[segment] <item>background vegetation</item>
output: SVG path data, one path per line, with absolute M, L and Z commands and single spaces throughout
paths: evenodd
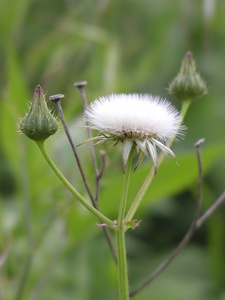
M 225 124 L 224 85 L 225 58 L 224 54 L 225 2 L 213 0 L 163 0 L 159 1 L 147 0 L 94 0 L 48 0 L 1 0 L 0 5 L 0 79 L 0 277 L 0 299 L 52 299 L 56 300 L 67 299 L 85 300 L 92 299 L 117 299 L 116 272 L 114 264 L 100 228 L 96 226 L 96 220 L 71 197 L 48 167 L 34 143 L 18 133 L 16 124 L 26 111 L 36 85 L 40 83 L 47 95 L 62 93 L 66 96 L 63 102 L 64 113 L 72 132 L 75 145 L 86 138 L 85 130 L 81 128 L 82 105 L 79 93 L 73 86 L 74 81 L 88 80 L 86 91 L 89 102 L 102 95 L 120 92 L 128 93 L 133 92 L 150 93 L 166 97 L 180 109 L 180 102 L 168 95 L 166 89 L 179 70 L 180 63 L 187 51 L 192 51 L 200 72 L 208 83 L 209 94 L 192 104 L 185 121 L 188 129 L 185 139 L 173 146 L 179 164 L 178 168 L 171 159 L 164 162 L 136 217 L 142 220 L 141 227 L 129 233 L 127 243 L 129 262 L 130 284 L 134 289 L 169 254 L 184 234 L 190 223 L 195 204 L 197 184 L 197 165 L 193 144 L 200 138 L 205 137 L 206 141 L 202 147 L 204 175 L 204 210 L 211 205 L 224 189 L 225 167 Z M 224 279 L 225 237 L 224 205 L 211 218 L 197 233 L 188 246 L 170 266 L 148 287 L 133 298 L 139 300 L 160 299 L 173 299 L 212 300 L 225 299 Z M 101 183 L 100 208 L 115 220 L 122 179 L 121 148 L 106 144 L 107 162 L 106 171 Z M 62 129 L 48 141 L 47 146 L 54 159 L 71 181 L 83 193 L 84 189 L 78 174 L 72 153 Z M 148 158 L 132 178 L 130 196 L 131 200 L 151 166 L 151 162 Z M 92 169 L 88 148 L 83 146 L 79 151 L 90 180 L 93 184 Z M 3 264 L 4 254 L 9 254 Z

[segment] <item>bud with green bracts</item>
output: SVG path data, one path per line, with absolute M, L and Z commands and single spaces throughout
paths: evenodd
M 40 85 L 37 85 L 36 89 L 35 87 L 33 98 L 30 109 L 23 119 L 20 120 L 19 127 L 20 131 L 26 135 L 29 138 L 35 141 L 45 140 L 52 135 L 57 131 L 59 126 L 57 121 L 47 106 L 43 92 L 43 91 Z
M 180 100 L 184 101 L 186 100 L 190 101 L 200 97 L 207 93 L 207 87 L 204 81 L 196 70 L 196 67 L 195 62 L 192 56 L 192 54 L 189 50 L 183 60 L 180 71 L 177 76 L 172 82 L 169 87 L 169 93 L 173 95 Z

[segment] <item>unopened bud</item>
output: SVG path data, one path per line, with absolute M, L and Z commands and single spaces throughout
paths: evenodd
M 39 84 L 35 89 L 31 106 L 28 112 L 22 120 L 21 120 L 19 125 L 20 131 L 24 133 L 28 137 L 33 140 L 43 140 L 47 139 L 51 135 L 52 135 L 57 131 L 59 126 L 58 123 L 47 106 L 43 92 L 43 90 Z
M 177 76 L 172 82 L 169 87 L 169 93 L 177 97 L 178 99 L 183 100 L 193 100 L 202 96 L 207 93 L 207 87 L 204 81 L 196 70 L 196 67 L 195 62 L 192 56 L 192 54 L 189 50 L 183 60 L 180 71 Z

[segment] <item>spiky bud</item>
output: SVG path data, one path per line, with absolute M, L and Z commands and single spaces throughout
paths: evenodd
M 180 100 L 193 100 L 202 96 L 207 93 L 207 88 L 206 84 L 199 74 L 196 70 L 196 66 L 191 52 L 189 51 L 184 58 L 182 62 L 180 71 L 177 76 L 172 82 L 169 87 L 169 93 L 175 96 Z
M 47 139 L 51 135 L 52 135 L 57 131 L 59 126 L 57 121 L 47 106 L 43 92 L 43 91 L 40 85 L 37 85 L 34 91 L 33 99 L 30 108 L 28 112 L 23 119 L 21 119 L 19 126 L 21 132 L 25 134 L 29 138 L 33 140 L 38 141 Z

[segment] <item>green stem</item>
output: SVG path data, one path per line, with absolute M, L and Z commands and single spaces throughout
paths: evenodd
M 139 206 L 149 187 L 154 177 L 154 169 L 152 168 L 150 172 L 148 174 L 137 195 L 130 208 L 125 217 L 124 223 L 131 221 Z M 191 103 L 191 100 L 187 100 L 182 102 L 181 112 L 182 120 L 183 120 L 186 114 Z M 165 157 L 165 154 L 162 150 L 160 154 L 159 153 L 158 163 L 160 167 L 160 165 Z M 175 137 L 175 136 L 169 140 L 167 144 L 167 145 L 169 148 L 172 144 Z
M 118 277 L 119 295 L 119 299 L 122 300 L 128 300 L 129 298 L 129 290 L 128 281 L 127 262 L 126 252 L 125 237 L 125 231 L 120 229 L 116 231 L 117 253 L 118 261 Z
M 80 203 L 84 206 L 93 214 L 98 218 L 104 223 L 110 227 L 113 227 L 115 224 L 109 219 L 100 212 L 93 207 L 77 190 L 73 187 L 60 171 L 56 166 L 53 161 L 52 161 L 45 148 L 44 141 L 40 140 L 42 141 L 36 141 L 36 143 L 43 155 L 49 165 L 61 181 L 67 188 L 77 199 Z
M 189 100 L 183 101 L 182 103 L 181 112 L 182 120 L 183 120 L 185 116 L 192 101 L 191 99 Z
M 126 225 L 124 222 L 124 218 L 126 206 L 128 191 L 130 177 L 131 171 L 132 161 L 135 148 L 133 147 L 131 151 L 127 162 L 124 180 L 123 188 L 121 198 L 117 222 L 116 235 L 117 246 L 118 268 L 118 274 L 119 292 L 120 300 L 128 300 L 129 298 L 128 274 L 127 269 L 127 261 L 126 252 L 125 237 Z

